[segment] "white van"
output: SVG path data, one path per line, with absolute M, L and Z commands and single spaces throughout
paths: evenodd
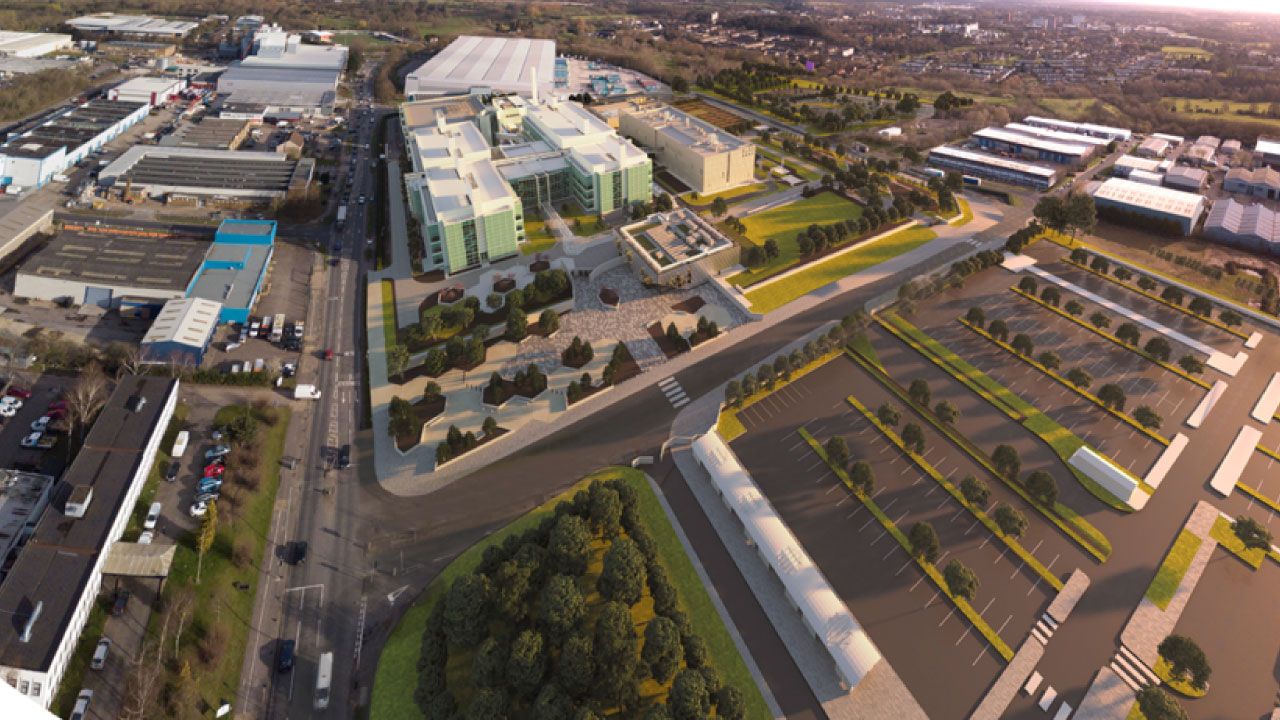
M 151 530 L 155 528 L 162 510 L 162 504 L 158 502 L 154 502 L 150 507 L 143 526 L 147 530 Z
M 170 454 L 171 458 L 181 458 L 187 448 L 189 441 L 189 432 L 184 430 L 177 433 L 173 447 Z

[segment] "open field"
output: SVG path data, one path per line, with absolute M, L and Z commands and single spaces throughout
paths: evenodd
M 1161 52 L 1166 55 L 1190 57 L 1209 59 L 1214 58 L 1214 52 L 1198 47 L 1192 46 L 1180 46 L 1168 45 L 1162 47 Z
M 813 224 L 824 225 L 840 220 L 860 218 L 862 214 L 862 208 L 851 201 L 832 192 L 823 192 L 808 198 L 746 218 L 743 222 L 746 228 L 746 240 L 753 244 L 763 246 L 770 238 L 778 244 L 780 252 L 777 258 L 756 269 L 739 273 L 728 280 L 734 285 L 745 286 L 784 271 L 801 259 L 796 237 L 798 233 Z
M 771 717 L 765 702 L 669 521 L 643 472 L 627 468 L 613 467 L 597 471 L 465 551 L 441 572 L 395 627 L 380 657 L 374 684 L 370 716 L 378 719 L 417 720 L 423 716 L 413 699 L 418 680 L 416 664 L 421 652 L 422 634 L 432 609 L 455 579 L 473 571 L 479 563 L 485 549 L 535 526 L 554 512 L 555 505 L 587 487 L 593 480 L 622 477 L 638 491 L 641 518 L 656 542 L 659 556 L 679 594 L 680 605 L 707 644 L 712 663 L 720 673 L 725 683 L 738 687 L 747 699 L 747 718 L 762 720 Z M 647 597 L 633 609 L 633 613 L 645 606 L 652 607 Z M 656 687 L 651 681 L 644 684 L 642 692 Z
M 1103 110 L 1115 116 L 1121 116 L 1119 109 L 1108 103 L 1100 103 L 1096 100 L 1091 98 L 1070 99 L 1066 98 L 1042 98 L 1036 101 L 1039 106 L 1043 108 L 1051 115 L 1069 120 L 1080 119 L 1090 107 L 1097 105 Z
M 936 233 L 928 228 L 913 226 L 901 230 L 877 241 L 812 265 L 801 271 L 756 290 L 748 292 L 746 296 L 755 312 L 766 313 L 839 279 L 874 266 L 914 249 L 936 238 Z
M 1257 123 L 1280 129 L 1280 118 L 1261 116 L 1269 109 L 1266 103 L 1252 103 L 1200 98 L 1163 97 L 1162 102 L 1176 113 L 1188 118 L 1206 118 Z

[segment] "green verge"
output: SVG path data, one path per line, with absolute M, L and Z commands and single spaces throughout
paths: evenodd
M 394 284 L 392 280 L 381 280 L 381 295 L 382 299 L 381 310 L 386 350 L 397 344 L 397 327 Z
M 1207 390 L 1212 387 L 1209 383 L 1188 373 L 1181 368 L 1159 359 L 1142 349 L 1124 342 L 1116 336 L 1066 312 L 1014 286 L 1010 288 L 1014 293 L 1060 316 L 1093 333 L 1098 335 L 1127 350 Z
M 760 288 L 747 291 L 746 297 L 755 312 L 767 313 L 834 282 L 876 266 L 913 250 L 938 238 L 932 229 L 912 225 L 873 242 L 844 251 L 826 260 L 815 263 L 783 278 L 774 280 Z
M 1155 675 L 1161 679 L 1165 684 L 1179 694 L 1189 698 L 1201 698 L 1207 693 L 1207 686 L 1204 690 L 1195 688 L 1185 679 L 1172 677 L 1170 664 L 1162 657 L 1158 657 L 1156 664 L 1152 669 Z
M 883 366 L 874 347 L 865 333 L 860 332 L 848 343 L 850 352 L 865 359 L 878 368 L 883 369 Z
M 1139 704 L 1135 700 L 1133 704 L 1130 708 L 1126 716 L 1125 720 L 1146 720 L 1145 716 L 1141 711 Z
M 851 352 L 851 357 L 908 406 L 914 410 L 996 478 L 1009 487 L 1075 542 L 1101 562 L 1105 562 L 1112 551 L 1111 544 L 1104 534 L 1076 512 L 1057 500 L 1051 509 L 1032 497 L 1021 484 L 1006 477 L 998 472 L 988 456 L 953 427 L 943 422 L 931 411 L 917 404 L 899 384 L 885 373 L 870 366 L 866 359 Z
M 626 467 L 609 467 L 598 470 L 546 502 L 489 535 L 463 552 L 441 571 L 396 625 L 386 643 L 378 662 L 373 686 L 369 716 L 381 720 L 421 720 L 422 714 L 413 699 L 418 682 L 417 662 L 421 651 L 422 635 L 432 609 L 455 579 L 474 570 L 487 547 L 501 544 L 507 537 L 520 534 L 553 513 L 556 503 L 568 499 L 597 479 L 622 478 L 638 490 L 641 518 L 657 543 L 661 561 L 678 590 L 680 605 L 706 642 L 713 663 L 726 683 L 736 686 L 744 693 L 748 709 L 747 718 L 766 720 L 772 716 L 765 701 L 669 520 L 643 472 Z
M 1209 534 L 1211 538 L 1217 541 L 1220 547 L 1236 556 L 1256 571 L 1268 555 L 1268 551 L 1258 548 L 1247 548 L 1231 528 L 1232 522 L 1226 518 L 1219 515 L 1215 520 Z
M 1088 491 L 1105 504 L 1123 512 L 1134 512 L 1130 506 L 1068 463 L 1069 458 L 1086 443 L 1076 435 L 981 371 L 961 359 L 948 349 L 896 315 L 890 317 L 904 328 L 896 328 L 877 318 L 881 325 L 999 409 L 1003 411 L 1039 437 L 1064 461 L 1064 465 Z M 1109 551 L 1110 546 L 1105 537 L 1069 508 L 1062 506 L 1059 512 L 1062 517 L 1088 535 L 1105 543 Z M 928 342 L 952 358 L 950 365 L 906 336 L 907 332 Z M 1008 406 L 1011 401 L 1026 411 L 1014 411 Z
M 1150 600 L 1163 611 L 1166 609 L 1202 542 L 1201 538 L 1184 529 L 1180 533 L 1169 553 L 1165 558 L 1145 594 L 1146 598 Z
M 962 317 L 957 320 L 963 325 L 1025 363 L 1034 367 L 1091 402 L 1111 415 L 1167 447 L 1171 442 L 1158 433 L 1145 427 L 1125 414 L 1108 406 L 1090 392 L 1076 386 L 1064 377 L 1042 365 L 1037 361 L 1018 352 L 1008 344 L 996 338 L 983 329 L 973 325 Z M 1140 479 L 1128 473 L 1132 477 L 1149 492 L 1154 491 Z
M 113 600 L 105 596 L 96 599 L 60 682 L 59 688 L 50 706 L 50 712 L 59 717 L 69 717 L 74 708 L 75 703 L 84 684 L 84 680 L 97 645 L 103 634 L 106 620 Z
M 762 388 L 754 394 L 744 399 L 738 407 L 727 406 L 722 408 L 717 423 L 717 431 L 727 444 L 746 432 L 746 428 L 737 418 L 738 413 L 785 386 L 798 380 L 814 370 L 840 355 L 842 351 L 837 350 L 818 357 L 812 362 L 792 372 L 790 380 L 777 379 L 773 388 Z
M 1005 534 L 987 514 L 984 510 L 968 502 L 958 488 L 922 457 L 907 448 L 896 432 L 882 424 L 876 416 L 857 400 L 854 396 L 850 395 L 845 399 L 853 406 L 904 454 L 931 478 L 941 486 L 1010 549 L 1023 560 L 1056 590 L 1061 591 L 1065 584 L 1054 575 L 1036 558 L 1022 546 L 1016 537 Z
M 924 561 L 914 555 L 909 539 L 875 503 L 872 499 L 855 490 L 845 471 L 831 464 L 822 446 L 803 428 L 796 430 L 857 499 L 863 504 L 906 551 L 937 587 L 970 622 L 979 632 L 1007 661 L 1011 661 L 1014 655 L 1014 651 L 964 598 L 953 595 L 941 573 L 930 563 Z
M 1180 312 L 1243 339 L 1248 339 L 1249 335 L 1216 320 L 1196 313 L 1185 307 L 1171 302 L 1112 276 L 1098 272 L 1083 264 L 1078 263 L 1067 256 L 1062 258 L 1064 262 L 1098 277 L 1102 278 L 1153 301 Z M 1194 288 L 1197 293 L 1213 298 L 1222 303 L 1234 308 L 1236 304 L 1193 283 L 1180 279 L 1174 279 L 1126 258 L 1123 263 L 1140 268 L 1140 271 L 1153 276 L 1168 285 L 1174 282 Z M 1119 263 L 1120 260 L 1091 246 L 1081 244 L 1093 253 Z

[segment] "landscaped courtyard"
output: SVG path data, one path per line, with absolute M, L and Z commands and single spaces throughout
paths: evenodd
M 799 233 L 814 224 L 823 225 L 850 219 L 856 220 L 862 216 L 861 206 L 833 192 L 822 192 L 790 204 L 747 217 L 742 221 L 745 227 L 745 242 L 763 247 L 769 240 L 776 241 L 779 251 L 778 255 L 756 269 L 741 273 L 730 278 L 729 282 L 738 286 L 747 286 L 783 271 L 795 264 L 802 257 L 797 239 Z

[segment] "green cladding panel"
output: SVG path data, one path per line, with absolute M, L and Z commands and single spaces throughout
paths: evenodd
M 515 213 L 511 210 L 506 210 L 501 212 L 488 215 L 483 218 L 487 253 L 488 259 L 493 260 L 509 256 L 518 252 L 518 239 L 516 230 Z
M 626 200 L 628 204 L 639 202 L 650 202 L 652 198 L 652 165 L 650 161 L 643 164 L 626 169 Z
M 457 223 L 442 226 L 443 233 L 446 264 L 449 272 L 456 272 L 468 266 L 466 242 L 462 223 Z

